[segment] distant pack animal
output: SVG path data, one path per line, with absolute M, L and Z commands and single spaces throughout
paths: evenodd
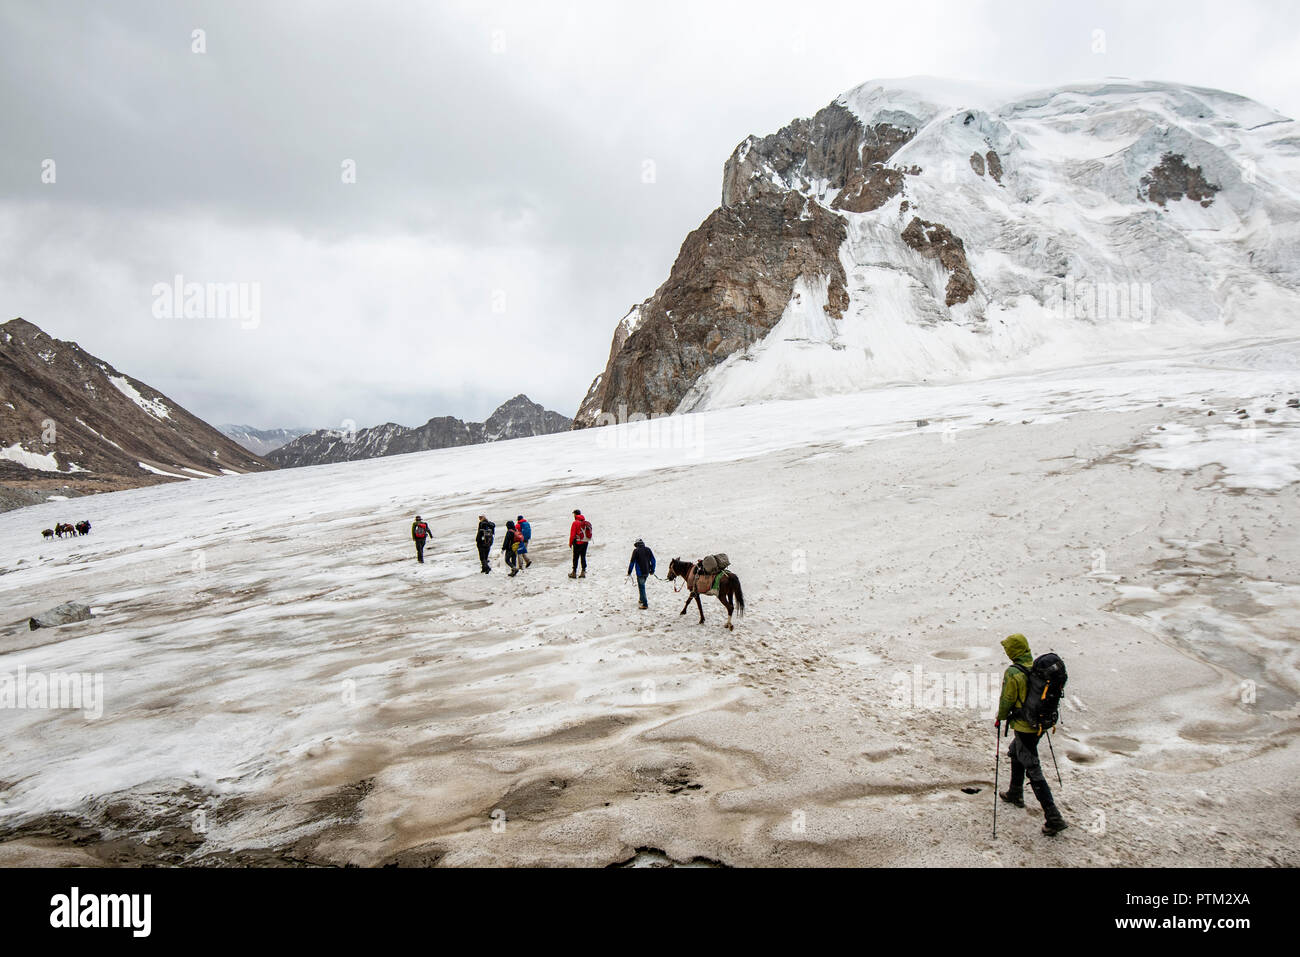
M 91 524 L 88 520 L 84 520 L 77 523 L 75 527 L 75 530 L 78 535 L 89 535 L 91 528 Z
M 56 535 L 61 538 L 76 533 L 73 525 L 66 523 L 56 523 L 54 530 Z
M 54 538 L 55 534 L 54 529 L 48 528 L 43 530 L 42 534 L 45 539 L 50 539 Z
M 721 558 L 721 562 L 709 562 L 714 567 L 718 567 L 717 574 L 708 574 L 701 570 L 700 563 L 685 562 L 675 558 L 669 562 L 669 569 L 666 579 L 671 582 L 680 577 L 684 580 L 688 593 L 688 598 L 680 614 L 685 615 L 692 599 L 696 602 L 699 613 L 699 623 L 704 623 L 700 593 L 715 594 L 728 611 L 728 618 L 724 627 L 733 631 L 732 615 L 742 615 L 745 607 L 744 597 L 739 578 L 735 573 L 725 569 L 726 556 L 710 556 L 710 559 Z

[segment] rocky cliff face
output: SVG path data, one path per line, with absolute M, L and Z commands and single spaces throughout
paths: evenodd
M 54 495 L 73 496 L 187 479 L 263 470 L 270 466 L 156 390 L 81 349 L 76 343 L 56 340 L 28 321 L 16 319 L 0 325 L 0 508 L 31 504 Z
M 952 378 L 1059 363 L 1064 342 L 1081 359 L 1110 350 L 1159 349 L 1214 328 L 1267 333 L 1279 329 L 1279 305 L 1297 306 L 1300 275 L 1300 135 L 1295 123 L 1237 95 L 1167 84 L 1118 82 L 1039 91 L 996 91 L 921 79 L 863 85 L 774 134 L 741 141 L 723 168 L 721 205 L 687 236 L 665 283 L 617 324 L 605 369 L 594 380 L 575 417 L 575 428 L 622 421 L 625 417 L 864 389 L 882 380 Z M 1150 304 L 1150 315 L 1108 315 L 1096 302 L 1118 291 L 1126 303 Z M 1061 288 L 1094 301 L 1063 304 Z
M 465 422 L 453 417 L 437 417 L 416 428 L 389 423 L 348 433 L 337 430 L 320 430 L 306 434 L 269 453 L 267 459 L 279 467 L 295 467 L 364 459 L 550 434 L 568 430 L 573 421 L 534 402 L 519 394 L 496 409 L 485 423 Z
M 791 298 L 799 276 L 828 276 L 826 315 L 839 319 L 848 303 L 844 272 L 837 253 L 847 234 L 838 210 L 861 212 L 875 209 L 900 192 L 906 171 L 885 164 L 916 133 L 914 128 L 884 121 L 867 127 L 842 105 L 833 103 L 808 120 L 798 120 L 778 133 L 760 139 L 750 136 L 736 148 L 724 167 L 722 203 L 683 244 L 667 282 L 618 325 L 606 370 L 593 384 L 574 421 L 577 428 L 599 424 L 599 420 L 673 411 L 701 374 L 762 339 L 776 325 Z

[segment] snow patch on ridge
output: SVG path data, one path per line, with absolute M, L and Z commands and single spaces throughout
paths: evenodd
M 139 392 L 126 377 L 108 375 L 110 382 L 124 395 L 130 399 L 146 413 L 159 420 L 165 419 L 170 416 L 170 409 L 159 399 L 148 399 Z
M 0 447 L 0 459 L 12 461 L 32 470 L 58 472 L 60 469 L 54 453 L 42 454 L 26 451 L 20 443 L 16 443 L 8 447 Z
M 188 480 L 192 480 L 193 476 L 184 475 L 174 472 L 169 472 L 155 467 L 143 462 L 138 462 L 137 465 L 141 468 L 152 473 L 162 476 Z

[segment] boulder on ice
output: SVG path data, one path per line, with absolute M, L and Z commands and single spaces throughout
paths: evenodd
M 76 602 L 65 602 L 29 619 L 29 629 L 34 630 L 44 627 L 55 627 L 66 624 L 87 620 L 92 617 L 90 607 Z

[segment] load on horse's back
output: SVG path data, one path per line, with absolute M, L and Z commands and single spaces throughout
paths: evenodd
M 716 554 L 707 556 L 697 562 L 697 569 L 705 574 L 713 576 L 717 576 L 728 567 L 730 563 L 728 556 L 724 553 L 718 553 Z
M 678 578 L 682 578 L 688 591 L 688 598 L 680 614 L 685 615 L 692 599 L 696 602 L 701 625 L 704 621 L 700 593 L 714 594 L 728 610 L 728 618 L 724 627 L 733 631 L 732 616 L 743 614 L 745 604 L 739 576 L 728 570 L 729 560 L 724 553 L 704 557 L 695 563 L 684 562 L 676 558 L 669 562 L 669 569 L 666 579 L 671 582 Z

